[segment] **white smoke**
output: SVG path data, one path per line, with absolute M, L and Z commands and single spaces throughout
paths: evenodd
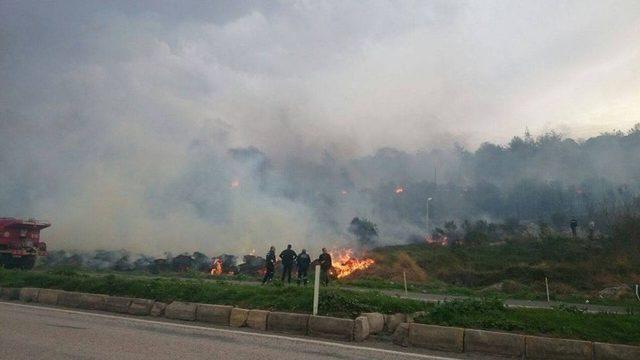
M 356 191 L 373 183 L 364 170 L 348 176 L 339 175 L 351 159 L 387 146 L 414 151 L 459 141 L 474 145 L 483 140 L 502 140 L 523 130 L 523 120 L 535 131 L 564 124 L 571 118 L 600 130 L 602 109 L 614 104 L 621 127 L 628 127 L 640 113 L 637 98 L 640 81 L 635 75 L 638 62 L 637 16 L 640 12 L 638 2 L 603 3 L 568 2 L 558 8 L 555 2 L 512 5 L 500 2 L 475 3 L 439 1 L 416 3 L 257 3 L 216 2 L 209 5 L 200 2 L 150 3 L 70 1 L 57 3 L 25 2 L 0 2 L 0 214 L 44 218 L 54 223 L 44 234 L 51 246 L 83 249 L 120 248 L 148 252 L 206 250 L 239 253 L 266 246 L 290 243 L 316 250 L 326 243 L 341 243 L 350 218 L 356 215 L 378 220 L 367 197 Z M 257 158 L 242 162 L 230 155 L 230 148 L 259 148 L 268 164 L 266 171 Z M 388 231 L 390 241 L 412 230 L 401 225 Z M 419 176 L 431 177 L 432 166 L 415 169 Z M 617 87 L 622 77 L 626 86 Z

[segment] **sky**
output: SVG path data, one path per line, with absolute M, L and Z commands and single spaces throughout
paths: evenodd
M 536 135 L 552 129 L 580 139 L 612 129 L 628 129 L 640 119 L 640 1 L 263 1 L 4 1 L 0 2 L 0 199 L 2 215 L 41 216 L 55 222 L 48 236 L 65 247 L 106 246 L 159 250 L 211 244 L 210 233 L 220 234 L 214 245 L 238 251 L 250 248 L 268 226 L 271 239 L 291 240 L 327 236 L 315 227 L 312 208 L 264 193 L 257 182 L 255 162 L 239 164 L 228 157 L 227 149 L 255 147 L 283 168 L 292 157 L 318 162 L 325 153 L 339 160 L 368 155 L 385 146 L 413 152 L 459 142 L 472 150 L 484 141 L 503 143 L 527 129 Z M 250 179 L 245 195 L 228 197 L 228 182 L 243 172 Z M 194 216 L 193 199 L 206 198 L 210 210 L 207 216 Z

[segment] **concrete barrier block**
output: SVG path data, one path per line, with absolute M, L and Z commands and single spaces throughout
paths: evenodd
M 267 319 L 267 330 L 272 331 L 296 334 L 306 334 L 308 329 L 308 323 L 310 315 L 306 314 L 289 313 L 279 312 L 270 312 Z
M 150 315 L 152 316 L 159 317 L 164 315 L 167 304 L 166 304 L 162 302 L 156 302 L 158 301 L 154 302 L 151 308 Z
M 415 323 L 409 323 L 409 343 L 414 346 L 421 347 L 433 350 L 437 350 L 455 352 L 462 352 L 463 350 L 464 329 L 462 328 L 437 326 L 435 325 L 427 325 Z
M 401 313 L 398 313 L 390 315 L 385 315 L 385 326 L 387 331 L 391 333 L 393 333 L 398 325 L 401 323 L 403 323 L 407 322 L 406 315 L 406 314 Z
M 369 335 L 369 322 L 366 316 L 358 316 L 354 321 L 354 334 L 353 334 L 355 342 L 361 342 L 367 339 Z
M 570 360 L 583 360 L 592 359 L 593 349 L 593 343 L 586 341 L 574 340 L 551 338 L 531 336 L 525 336 L 526 356 L 527 359 L 547 359 Z
M 168 305 L 165 309 L 165 317 L 171 319 L 176 319 L 183 320 L 194 321 L 196 317 L 196 309 L 197 305 L 194 303 L 175 301 Z
M 250 310 L 246 309 L 236 308 L 231 309 L 229 324 L 232 327 L 242 327 L 246 326 L 247 322 L 247 320 Z
M 416 321 L 414 320 L 418 317 L 425 315 L 427 313 L 424 311 L 420 311 L 416 312 L 409 314 L 406 315 L 406 322 L 411 323 Z
M 525 337 L 522 335 L 510 333 L 506 333 L 469 329 L 465 329 L 464 336 L 464 352 L 479 352 L 484 353 L 518 357 L 522 357 L 525 351 Z
M 256 330 L 260 330 L 265 331 L 267 328 L 267 322 L 269 311 L 261 310 L 250 310 L 248 314 L 246 323 L 248 327 Z
M 363 313 L 362 315 L 367 317 L 369 324 L 369 330 L 370 334 L 376 334 L 380 333 L 384 330 L 385 320 L 384 315 L 380 313 L 374 313 Z
M 623 345 L 617 344 L 613 344 L 594 342 L 593 346 L 594 348 L 594 360 L 635 360 L 640 359 L 640 347 L 636 346 Z
M 20 288 L 11 288 L 5 287 L 1 289 L 1 298 L 5 300 L 16 300 L 19 298 L 20 292 Z
M 25 288 L 20 289 L 19 298 L 22 302 L 37 302 L 38 298 L 38 294 L 40 290 L 39 288 L 32 288 L 29 287 Z
M 392 341 L 394 344 L 399 345 L 404 347 L 408 347 L 409 345 L 409 323 L 402 323 L 396 327 L 396 329 L 392 335 Z
M 72 292 L 64 291 L 58 295 L 58 305 L 66 307 L 75 308 L 79 308 L 81 303 L 81 296 L 84 294 L 77 292 Z
M 102 311 L 106 310 L 106 303 L 107 295 L 99 294 L 81 293 L 80 296 L 79 303 L 78 307 L 85 309 L 94 310 L 102 310 Z
M 128 313 L 132 315 L 145 316 L 149 315 L 154 302 L 153 300 L 145 299 L 134 298 L 132 299 L 128 309 Z
M 130 305 L 133 299 L 132 298 L 113 296 L 108 296 L 105 300 L 105 309 L 106 311 L 119 313 L 128 314 Z
M 231 306 L 221 305 L 197 304 L 196 317 L 198 321 L 213 323 L 213 324 L 229 326 L 229 322 L 231 311 L 234 308 Z
M 64 292 L 60 290 L 48 289 L 41 289 L 38 295 L 38 302 L 42 304 L 51 305 L 57 305 L 58 301 L 58 295 Z
M 319 316 L 309 316 L 308 329 L 309 335 L 314 336 L 332 339 L 351 341 L 354 335 L 354 320 L 350 319 Z

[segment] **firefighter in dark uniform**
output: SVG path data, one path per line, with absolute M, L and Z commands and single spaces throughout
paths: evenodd
M 283 269 L 281 281 L 284 283 L 285 277 L 286 275 L 288 279 L 288 283 L 291 283 L 291 274 L 293 265 L 298 255 L 291 249 L 292 245 L 289 244 L 286 250 L 282 251 L 279 256 L 282 260 L 282 265 Z
M 575 218 L 570 221 L 570 225 L 573 237 L 576 238 L 577 236 L 577 232 L 578 222 Z
M 262 283 L 263 285 L 268 282 L 272 282 L 274 274 L 275 270 L 276 257 L 275 252 L 275 247 L 271 246 L 269 251 L 266 256 L 266 270 Z
M 302 282 L 306 286 L 308 282 L 307 276 L 309 267 L 311 262 L 310 257 L 306 252 L 306 249 L 302 249 L 301 253 L 297 256 L 297 270 L 298 276 L 297 283 L 299 286 Z
M 326 248 L 322 248 L 322 254 L 319 256 L 318 261 L 320 265 L 321 271 L 321 283 L 326 286 L 329 284 L 329 272 L 332 267 L 332 260 L 330 255 L 327 251 Z

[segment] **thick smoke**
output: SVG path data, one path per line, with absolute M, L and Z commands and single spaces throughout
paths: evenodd
M 456 193 L 484 178 L 467 160 L 471 153 L 481 170 L 483 155 L 490 164 L 492 147 L 484 145 L 477 154 L 455 150 L 455 142 L 473 148 L 485 140 L 503 143 L 527 125 L 538 134 L 549 128 L 566 127 L 570 133 L 582 135 L 613 127 L 630 128 L 640 114 L 637 104 L 638 80 L 637 2 L 611 4 L 570 2 L 557 9 L 555 2 L 534 4 L 425 2 L 416 4 L 311 3 L 185 2 L 7 2 L 0 2 L 0 215 L 43 218 L 54 224 L 43 233 L 52 248 L 123 249 L 153 254 L 201 250 L 210 253 L 243 253 L 291 243 L 317 251 L 321 246 L 349 242 L 348 224 L 355 215 L 379 224 L 381 243 L 393 243 L 423 231 L 424 203 L 433 183 L 452 184 Z M 637 171 L 626 168 L 628 150 L 619 150 L 620 165 L 601 155 L 579 174 L 554 168 L 571 162 L 554 162 L 539 152 L 518 175 L 576 184 L 596 170 L 616 184 L 637 180 Z M 469 207 L 462 201 L 460 207 L 434 216 L 498 216 L 490 212 Z M 394 187 L 411 183 L 406 192 L 420 194 L 413 206 L 394 197 Z M 433 204 L 450 202 L 458 200 L 441 196 Z M 514 185 L 488 179 L 501 189 Z M 604 154 L 619 151 L 606 144 Z M 581 151 L 567 142 L 568 151 Z

